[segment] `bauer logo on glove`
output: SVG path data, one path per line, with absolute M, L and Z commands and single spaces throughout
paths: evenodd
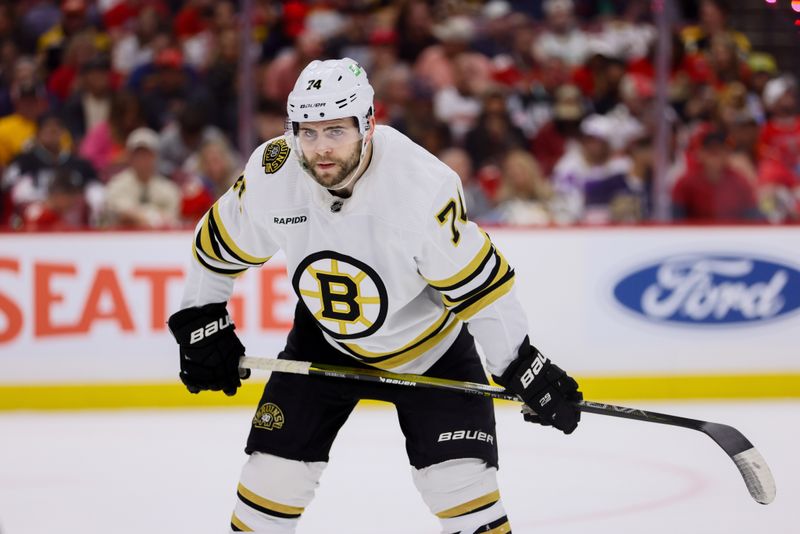
M 529 368 L 525 371 L 521 378 L 522 384 L 525 388 L 529 387 L 539 373 L 547 362 L 547 358 L 540 354 L 538 354 L 531 364 Z
M 238 365 L 239 358 L 245 354 L 245 349 L 234 332 L 235 328 L 224 303 L 212 303 L 199 307 L 186 308 L 175 313 L 168 320 L 169 328 L 179 345 L 181 371 L 179 377 L 190 392 L 195 393 L 205 390 L 222 391 L 229 396 L 233 396 L 241 385 L 241 379 L 249 377 L 249 370 L 239 370 Z
M 194 344 L 200 341 L 206 337 L 208 337 L 226 328 L 232 324 L 229 314 L 222 318 L 213 321 L 205 326 L 191 332 L 189 344 Z
M 525 404 L 523 414 L 526 421 L 554 427 L 567 434 L 573 433 L 580 420 L 580 410 L 577 404 L 583 397 L 578 388 L 577 382 L 533 347 L 526 336 L 519 348 L 517 358 L 500 377 L 495 377 L 495 381 L 520 397 Z M 532 407 L 539 407 L 535 411 Z

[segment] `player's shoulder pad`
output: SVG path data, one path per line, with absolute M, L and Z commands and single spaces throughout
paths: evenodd
M 380 174 L 379 187 L 376 191 L 376 200 L 370 208 L 380 217 L 394 221 L 403 221 L 402 225 L 406 230 L 422 235 L 426 233 L 437 212 L 445 202 L 445 195 L 456 197 L 459 178 L 449 167 L 428 151 L 402 133 L 386 125 L 379 125 L 376 129 L 374 141 L 378 157 L 372 161 L 378 165 L 373 170 Z
M 414 204 L 422 209 L 429 207 L 430 201 L 442 194 L 443 189 L 454 193 L 460 182 L 458 175 L 449 167 L 435 156 L 400 132 L 387 126 L 379 126 L 379 131 L 382 135 L 382 141 L 391 149 L 386 151 L 389 160 L 388 171 L 401 174 L 396 178 L 396 183 L 403 183 L 404 187 L 396 189 L 395 194 L 401 197 L 406 196 L 413 197 Z
M 239 197 L 246 205 L 255 202 L 262 209 L 282 201 L 287 187 L 291 189 L 296 181 L 292 179 L 299 169 L 299 165 L 290 145 L 283 136 L 279 136 L 262 143 L 252 152 L 240 177 L 241 184 L 237 181 Z M 246 188 L 247 194 L 243 194 Z

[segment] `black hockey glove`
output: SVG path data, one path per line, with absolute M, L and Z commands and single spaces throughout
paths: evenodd
M 180 348 L 180 379 L 192 394 L 203 390 L 222 391 L 229 396 L 234 395 L 241 384 L 240 378 L 245 379 L 250 375 L 249 370 L 239 371 L 238 364 L 239 358 L 245 354 L 245 348 L 234 332 L 234 325 L 226 309 L 226 303 L 213 303 L 198 307 L 192 307 L 178 311 L 169 318 L 168 325 Z
M 572 433 L 580 420 L 580 408 L 575 404 L 584 398 L 578 387 L 577 382 L 533 347 L 527 335 L 519 349 L 517 358 L 500 377 L 495 377 L 495 381 L 520 397 L 524 400 L 523 414 L 526 421 L 553 426 L 566 434 Z

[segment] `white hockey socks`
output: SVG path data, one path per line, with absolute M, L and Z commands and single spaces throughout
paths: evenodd
M 236 532 L 255 532 L 269 534 L 294 534 L 299 519 L 305 508 L 312 500 L 322 472 L 326 466 L 326 462 L 300 462 L 262 453 L 253 453 L 243 467 L 239 485 L 237 489 L 237 500 L 231 520 L 231 531 Z
M 424 500 L 430 509 L 440 520 L 443 534 L 506 534 L 511 532 L 511 527 L 501 502 L 496 480 L 496 469 L 488 467 L 482 459 L 456 459 L 437 464 L 413 472 L 413 479 Z

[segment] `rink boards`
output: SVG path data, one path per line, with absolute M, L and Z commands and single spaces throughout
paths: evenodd
M 682 227 L 551 229 L 488 229 L 493 240 L 515 268 L 517 292 L 528 314 L 532 340 L 558 363 L 580 377 L 588 396 L 595 398 L 673 398 L 800 397 L 800 362 L 797 335 L 800 325 L 800 227 Z M 189 232 L 116 233 L 3 234 L 0 240 L 0 408 L 42 407 L 210 405 L 253 402 L 260 392 L 256 383 L 232 400 L 218 396 L 188 396 L 176 385 L 177 367 L 176 347 L 165 327 L 166 318 L 179 304 L 183 275 L 191 256 L 191 236 Z M 281 349 L 296 300 L 279 257 L 239 278 L 230 308 L 249 354 L 269 357 Z

